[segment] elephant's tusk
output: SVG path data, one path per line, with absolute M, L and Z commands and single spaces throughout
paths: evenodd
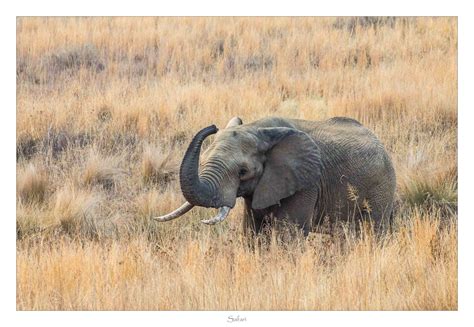
M 220 208 L 218 213 L 214 218 L 206 220 L 201 220 L 201 222 L 209 225 L 213 225 L 222 221 L 227 217 L 231 209 L 230 207 L 224 206 Z
M 183 205 L 174 211 L 166 215 L 157 217 L 153 217 L 154 220 L 161 222 L 169 221 L 177 218 L 181 216 L 193 208 L 195 206 L 186 201 Z

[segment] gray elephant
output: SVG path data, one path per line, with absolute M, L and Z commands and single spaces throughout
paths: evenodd
M 358 222 L 369 218 L 378 231 L 391 220 L 396 182 L 394 169 L 390 159 L 382 144 L 372 132 L 354 119 L 337 117 L 322 121 L 311 121 L 277 118 L 266 118 L 244 125 L 239 117 L 233 117 L 224 130 L 218 131 L 215 125 L 207 127 L 198 132 L 189 145 L 180 168 L 180 183 L 183 194 L 187 202 L 170 214 L 155 218 L 159 221 L 167 221 L 179 217 L 195 206 L 219 208 L 218 216 L 202 222 L 212 225 L 225 219 L 239 197 L 244 198 L 244 229 L 248 232 L 258 233 L 277 222 L 288 222 L 297 225 L 306 235 L 324 220 L 334 223 L 342 221 Z M 206 137 L 217 132 L 215 139 L 204 154 L 201 166 L 199 162 L 201 146 Z

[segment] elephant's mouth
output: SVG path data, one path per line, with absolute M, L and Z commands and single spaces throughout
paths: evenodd
M 246 195 L 246 192 L 240 189 L 239 189 L 237 193 L 236 197 L 242 197 Z
M 252 195 L 252 191 L 249 188 L 245 187 L 239 187 L 237 191 L 236 197 L 247 197 L 251 195 Z
M 255 179 L 250 179 L 252 180 L 245 181 L 240 183 L 240 184 L 237 191 L 236 197 L 248 197 L 252 196 L 256 185 L 257 180 Z

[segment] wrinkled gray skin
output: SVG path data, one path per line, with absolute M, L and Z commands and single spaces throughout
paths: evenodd
M 311 121 L 277 118 L 266 118 L 245 125 L 236 116 L 228 124 L 226 128 L 218 131 L 213 142 L 204 154 L 200 165 L 199 160 L 201 144 L 207 136 L 216 133 L 215 125 L 203 129 L 194 137 L 184 157 L 180 171 L 180 181 L 183 194 L 189 204 L 179 215 L 196 206 L 219 208 L 234 208 L 238 196 L 245 200 L 244 217 L 245 232 L 258 233 L 269 224 L 285 221 L 296 224 L 306 235 L 326 217 L 330 222 L 345 221 L 359 221 L 370 217 L 376 229 L 386 226 L 391 218 L 395 187 L 395 174 L 391 161 L 382 144 L 372 132 L 353 119 L 338 117 L 323 121 Z

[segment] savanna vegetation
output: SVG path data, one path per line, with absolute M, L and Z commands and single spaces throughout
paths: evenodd
M 23 18 L 17 18 L 17 310 L 29 310 L 453 310 L 457 307 L 457 18 L 349 18 L 326 17 L 304 18 Z M 393 230 L 382 237 L 375 237 L 368 228 L 359 236 L 347 228 L 332 236 L 316 233 L 284 243 L 274 234 L 254 246 L 242 234 L 240 210 L 233 210 L 227 221 L 212 227 L 199 223 L 214 212 L 198 207 L 179 220 L 158 224 L 150 218 L 176 209 L 183 201 L 176 172 L 189 140 L 198 130 L 213 123 L 222 128 L 236 114 L 246 122 L 270 115 L 315 120 L 344 115 L 357 119 L 377 133 L 393 159 L 397 175 L 397 211 Z

